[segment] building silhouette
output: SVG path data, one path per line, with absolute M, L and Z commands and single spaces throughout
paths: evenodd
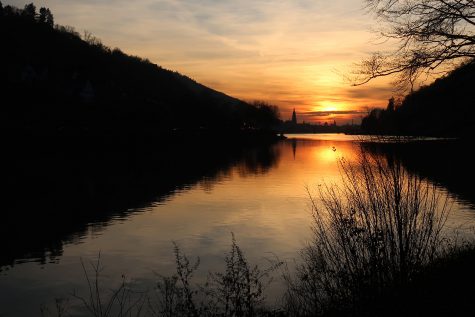
M 292 122 L 292 124 L 296 125 L 297 123 L 297 119 L 296 115 L 295 108 L 293 110 L 291 122 Z

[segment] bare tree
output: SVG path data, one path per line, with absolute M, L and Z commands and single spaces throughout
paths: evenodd
M 305 316 L 314 316 L 323 314 L 332 309 L 353 311 L 352 316 L 358 316 L 357 312 L 371 300 L 394 287 L 406 286 L 422 269 L 444 254 L 449 242 L 443 230 L 450 208 L 447 196 L 439 194 L 436 187 L 417 176 L 406 171 L 401 162 L 394 159 L 369 152 L 362 147 L 356 161 L 348 161 L 342 158 L 339 162 L 341 170 L 341 184 L 320 185 L 317 197 L 311 198 L 313 213 L 313 240 L 302 252 L 303 262 L 297 267 L 296 278 L 287 275 L 286 280 L 288 287 L 285 303 L 290 315 Z M 337 311 L 335 315 L 341 315 L 342 311 Z
M 399 83 L 413 85 L 416 79 L 422 74 L 433 74 L 437 71 L 445 72 L 453 68 L 456 62 L 471 60 L 475 57 L 475 0 L 364 0 L 370 12 L 374 13 L 380 26 L 378 32 L 384 39 L 397 42 L 394 50 L 383 53 L 379 52 L 358 64 L 353 81 L 355 85 L 364 84 L 375 78 L 391 75 L 396 75 Z

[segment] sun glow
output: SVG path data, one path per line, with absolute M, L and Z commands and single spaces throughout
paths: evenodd
M 334 106 L 325 106 L 321 108 L 321 111 L 329 112 L 338 111 L 338 108 Z
M 367 44 L 374 38 L 369 30 L 371 22 L 361 9 L 360 1 L 341 0 L 335 1 L 252 1 L 248 0 L 218 1 L 215 5 L 205 6 L 199 1 L 150 0 L 122 1 L 111 9 L 107 1 L 96 1 L 50 0 L 52 10 L 57 13 L 55 19 L 59 24 L 73 25 L 79 30 L 89 30 L 110 47 L 119 47 L 126 53 L 147 58 L 165 68 L 175 70 L 209 87 L 245 101 L 260 100 L 279 106 L 283 119 L 291 118 L 294 107 L 300 120 L 317 123 L 336 115 L 341 122 L 361 117 L 353 114 L 342 114 L 337 111 L 357 110 L 367 107 L 385 106 L 392 93 L 386 81 L 374 81 L 372 86 L 351 87 L 346 78 L 354 62 L 362 59 L 375 49 Z
M 330 112 L 341 111 L 346 109 L 346 107 L 344 104 L 330 101 L 323 101 L 325 102 L 321 102 L 317 107 L 316 105 L 313 109 L 313 111 L 324 112 Z
M 318 148 L 318 151 L 316 151 L 315 155 L 317 158 L 323 162 L 329 163 L 333 163 L 337 161 L 337 160 L 341 155 L 340 153 L 336 153 L 336 147 L 329 144 L 327 147 Z

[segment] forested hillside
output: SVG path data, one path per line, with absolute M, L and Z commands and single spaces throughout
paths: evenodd
M 0 54 L 0 82 L 2 101 L 0 109 L 1 129 L 12 135 L 104 135 L 116 137 L 135 135 L 166 135 L 173 131 L 251 131 L 267 129 L 277 122 L 278 112 L 276 108 L 265 104 L 252 105 L 204 86 L 183 75 L 163 68 L 143 58 L 127 55 L 117 48 L 111 49 L 89 33 L 81 35 L 71 27 L 54 25 L 54 16 L 48 8 L 37 9 L 32 3 L 22 9 L 0 5 L 0 35 L 2 43 Z
M 362 121 L 362 128 L 369 133 L 438 136 L 446 136 L 461 137 L 474 135 L 475 127 L 475 63 L 470 62 L 465 64 L 428 86 L 422 87 L 418 90 L 406 96 L 400 104 L 391 99 L 386 110 L 375 109 Z

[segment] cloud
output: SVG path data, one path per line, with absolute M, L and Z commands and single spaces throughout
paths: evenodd
M 315 111 L 307 112 L 303 113 L 303 115 L 313 117 L 325 117 L 333 115 L 363 115 L 367 113 L 366 111 L 356 110 L 343 110 L 339 111 Z
M 353 99 L 367 99 L 374 98 L 381 99 L 385 100 L 390 98 L 395 92 L 393 88 L 389 84 L 383 85 L 373 85 L 367 86 L 350 87 L 344 92 L 345 97 Z
M 296 0 L 134 0 L 36 0 L 37 6 L 46 6 L 52 9 L 57 23 L 75 26 L 78 31 L 88 30 L 109 46 L 121 48 L 124 52 L 148 58 L 163 67 L 181 72 L 204 84 L 233 96 L 247 100 L 261 99 L 280 106 L 284 116 L 295 108 L 306 112 L 327 101 L 337 102 L 350 109 L 358 109 L 370 105 L 384 105 L 391 94 L 386 83 L 377 86 L 352 88 L 335 73 L 335 68 L 345 73 L 350 65 L 375 48 L 368 44 L 371 37 L 368 31 L 371 20 L 362 13 L 361 2 L 352 0 Z M 10 4 L 22 7 L 31 0 L 10 0 Z

